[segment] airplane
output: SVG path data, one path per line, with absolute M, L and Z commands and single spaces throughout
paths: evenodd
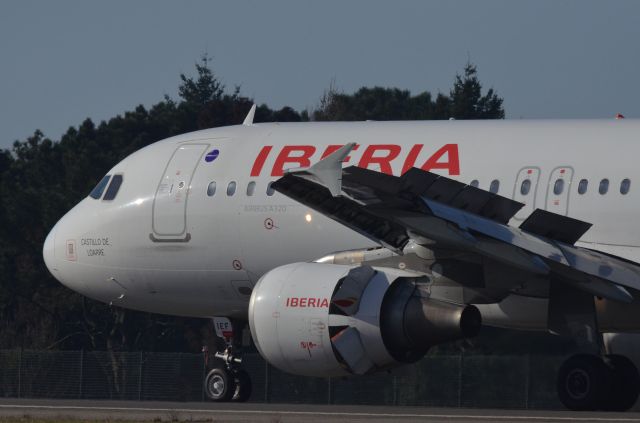
M 241 125 L 208 129 L 172 137 L 144 147 L 115 165 L 89 194 L 56 223 L 46 238 L 42 255 L 51 274 L 65 286 L 88 297 L 119 307 L 164 314 L 213 319 L 216 334 L 227 343 L 205 380 L 206 395 L 213 401 L 246 401 L 251 395 L 251 380 L 242 366 L 242 339 L 248 326 L 255 347 L 270 364 L 292 374 L 311 376 L 366 375 L 420 360 L 432 346 L 472 337 L 484 326 L 551 332 L 575 340 L 579 353 L 567 358 L 557 373 L 558 397 L 571 410 L 627 410 L 637 401 L 640 385 L 634 350 L 640 323 L 640 227 L 636 222 L 640 199 L 638 120 L 548 120 L 254 123 L 255 105 Z

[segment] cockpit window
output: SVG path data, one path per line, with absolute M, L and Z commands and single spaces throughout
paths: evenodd
M 113 177 L 109 185 L 103 198 L 103 200 L 113 200 L 116 196 L 123 181 L 123 175 L 119 174 L 115 174 Z
M 95 199 L 99 199 L 102 195 L 104 191 L 104 190 L 108 183 L 111 176 L 112 175 L 105 175 L 90 193 L 89 196 Z

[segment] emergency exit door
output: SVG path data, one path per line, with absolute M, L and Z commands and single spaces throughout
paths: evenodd
M 537 188 L 540 176 L 540 168 L 536 167 L 524 167 L 519 171 L 514 188 L 514 200 L 525 204 L 524 205 L 513 218 L 517 220 L 525 220 L 535 209 Z
M 570 189 L 573 175 L 573 169 L 568 166 L 554 168 L 550 176 L 547 188 L 546 209 L 551 212 L 562 215 L 567 215 L 568 211 L 568 205 Z
M 151 237 L 153 241 L 168 241 L 185 242 L 189 240 L 191 235 L 187 233 L 187 206 L 193 174 L 208 144 L 186 144 L 177 148 L 170 159 L 158 184 L 155 195 L 152 212 L 152 225 L 153 233 Z

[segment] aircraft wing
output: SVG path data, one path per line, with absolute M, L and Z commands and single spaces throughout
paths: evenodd
M 590 228 L 591 224 L 568 217 L 537 209 L 518 228 L 507 224 L 523 204 L 433 173 L 414 168 L 399 177 L 352 166 L 344 169 L 334 167 L 334 176 L 314 172 L 314 167 L 290 172 L 272 185 L 275 190 L 325 215 L 399 254 L 411 239 L 434 250 L 439 248 L 474 253 L 494 260 L 500 263 L 533 273 L 561 279 L 572 286 L 597 296 L 624 302 L 632 302 L 634 297 L 625 288 L 640 290 L 640 265 L 595 251 L 575 246 L 575 242 Z

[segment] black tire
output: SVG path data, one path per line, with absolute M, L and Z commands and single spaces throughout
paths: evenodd
M 602 409 L 606 411 L 627 411 L 635 404 L 640 392 L 640 376 L 636 367 L 627 357 L 619 355 L 609 355 L 605 357 L 610 367 L 611 379 L 611 388 L 603 404 Z
M 566 360 L 559 369 L 557 381 L 557 390 L 559 399 L 568 409 L 576 411 L 592 411 L 601 409 L 607 398 L 611 379 L 609 370 L 600 356 L 581 354 L 575 355 Z
M 246 371 L 242 369 L 238 369 L 234 374 L 235 384 L 235 392 L 233 396 L 232 400 L 238 402 L 246 402 L 250 398 L 252 391 L 252 384 L 251 379 L 249 375 Z
M 205 392 L 208 398 L 213 401 L 220 402 L 230 401 L 232 398 L 236 390 L 235 384 L 235 380 L 226 368 L 217 367 L 211 370 L 207 375 L 205 379 Z

